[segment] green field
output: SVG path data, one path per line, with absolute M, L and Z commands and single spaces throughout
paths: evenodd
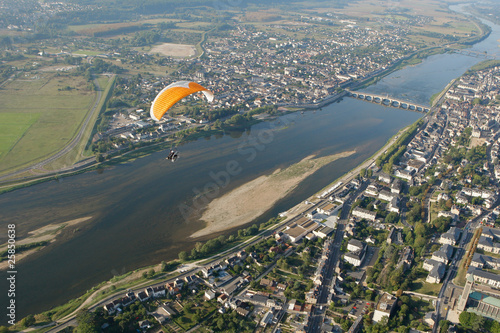
M 37 121 L 39 114 L 35 113 L 27 115 L 19 113 L 0 113 L 0 159 L 8 153 L 14 145 L 18 142 L 33 123 Z
M 438 295 L 441 289 L 442 285 L 442 283 L 437 284 L 425 282 L 425 279 L 420 279 L 414 282 L 414 284 L 415 289 L 411 290 L 418 293 L 419 293 L 436 296 Z
M 95 94 L 89 89 L 86 81 L 81 77 L 49 73 L 43 73 L 15 80 L 3 86 L 0 92 L 0 127 L 2 135 L 0 135 L 0 173 L 11 171 L 38 161 L 58 151 L 70 142 L 81 125 L 95 98 Z

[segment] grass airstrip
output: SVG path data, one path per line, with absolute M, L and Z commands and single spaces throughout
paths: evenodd
M 70 142 L 77 132 L 95 100 L 95 93 L 89 89 L 88 85 L 84 78 L 67 74 L 44 72 L 27 77 L 17 78 L 4 84 L 0 92 L 0 141 L 0 174 L 24 166 L 34 163 L 58 151 Z

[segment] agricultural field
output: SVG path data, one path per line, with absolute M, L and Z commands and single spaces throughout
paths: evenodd
M 158 53 L 164 56 L 183 57 L 188 57 L 196 55 L 196 48 L 192 45 L 182 44 L 162 43 L 164 44 L 154 46 L 149 53 L 153 54 Z
M 27 116 L 21 113 L 0 113 L 0 159 L 8 153 L 12 148 L 22 137 L 32 124 L 36 122 L 39 116 L 39 113 L 32 113 Z
M 125 22 L 123 23 L 101 24 L 95 24 L 72 26 L 71 25 L 70 30 L 75 32 L 80 35 L 91 36 L 98 36 L 113 35 L 118 33 L 129 32 L 134 32 L 144 28 L 143 22 Z
M 0 91 L 0 121 L 1 125 L 0 148 L 0 174 L 34 163 L 58 151 L 71 141 L 88 112 L 95 98 L 95 93 L 88 88 L 88 84 L 83 77 L 73 76 L 66 74 L 44 72 L 8 81 Z
M 351 3 L 343 8 L 316 8 L 308 11 L 312 13 L 333 13 L 342 17 L 355 19 L 358 25 L 374 27 L 378 29 L 383 29 L 383 26 L 389 22 L 406 26 L 409 21 L 417 16 L 428 17 L 432 17 L 431 21 L 425 24 L 418 24 L 412 23 L 410 26 L 414 34 L 418 35 L 422 33 L 436 33 L 453 36 L 462 37 L 467 37 L 473 32 L 479 34 L 481 30 L 476 25 L 447 9 L 448 4 L 443 3 L 431 0 L 416 2 L 408 0 L 394 1 L 387 1 L 383 2 L 375 0 L 369 0 Z M 426 43 L 431 39 L 435 42 L 439 42 L 439 38 L 426 38 Z M 308 3 L 310 9 L 313 3 Z

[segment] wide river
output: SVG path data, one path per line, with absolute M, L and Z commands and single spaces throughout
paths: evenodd
M 297 162 L 309 155 L 323 156 L 354 149 L 357 153 L 327 165 L 301 183 L 294 191 L 280 201 L 259 220 L 265 220 L 291 207 L 313 194 L 369 157 L 383 146 L 385 142 L 401 128 L 416 121 L 422 114 L 382 106 L 348 98 L 319 110 L 286 115 L 274 121 L 259 123 L 246 132 L 202 139 L 180 146 L 181 158 L 175 163 L 166 162 L 164 151 L 98 172 L 91 172 L 42 184 L 0 195 L 0 220 L 5 231 L 7 223 L 15 223 L 18 236 L 25 236 L 28 231 L 53 223 L 59 223 L 83 217 L 93 217 L 73 232 L 62 233 L 58 240 L 17 265 L 16 302 L 18 320 L 30 313 L 37 313 L 79 296 L 96 284 L 127 271 L 176 258 L 180 250 L 191 250 L 197 240 L 187 237 L 204 226 L 200 221 L 185 220 L 178 207 L 183 204 L 194 208 L 193 197 L 213 180 L 209 174 L 223 171 L 229 161 L 238 161 L 242 171 L 230 179 L 229 185 L 222 190 L 222 194 L 257 177 Z M 421 64 L 395 72 L 364 91 L 385 94 L 428 105 L 430 97 L 482 59 L 459 54 L 443 54 L 430 57 Z M 493 30 L 488 38 L 472 48 L 492 54 L 497 52 L 500 27 L 489 23 Z M 0 307 L 8 306 L 6 279 L 0 279 Z M 1 232 L 0 244 L 5 242 L 6 232 Z M 254 150 L 256 158 L 250 159 L 250 152 Z

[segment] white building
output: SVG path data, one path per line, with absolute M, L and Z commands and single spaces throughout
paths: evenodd
M 352 215 L 360 218 L 369 220 L 373 222 L 376 218 L 376 212 L 374 212 L 358 207 L 357 207 L 352 211 Z
M 377 304 L 373 317 L 373 322 L 377 323 L 377 322 L 381 321 L 383 317 L 388 317 L 390 318 L 394 312 L 395 308 L 395 305 L 397 301 L 397 297 L 391 295 L 387 293 L 384 293 Z

